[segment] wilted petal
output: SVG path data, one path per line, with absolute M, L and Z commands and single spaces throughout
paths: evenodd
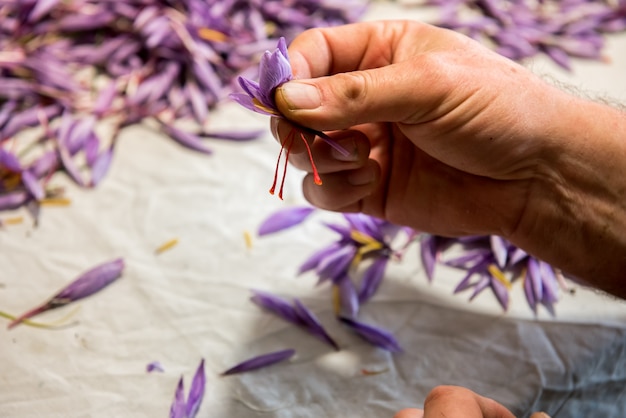
M 294 299 L 294 308 L 304 327 L 312 334 L 321 340 L 327 343 L 337 350 L 339 350 L 338 344 L 330 337 L 314 314 L 303 304 L 298 299 Z
M 527 270 L 524 280 L 523 286 L 525 295 L 528 303 L 530 307 L 536 314 L 537 312 L 537 302 L 535 297 L 535 293 L 533 287 L 533 282 L 529 275 Z
M 286 300 L 270 293 L 257 290 L 253 290 L 253 295 L 250 299 L 258 305 L 276 314 L 282 318 L 290 322 L 298 325 L 302 325 L 301 319 L 298 313 L 290 303 Z
M 12 328 L 24 320 L 46 311 L 60 307 L 89 296 L 101 290 L 120 277 L 124 268 L 124 262 L 121 258 L 97 266 L 84 273 L 45 303 L 25 313 L 9 324 L 8 328 Z
M 340 317 L 339 320 L 347 325 L 364 339 L 374 345 L 392 352 L 403 352 L 399 344 L 393 335 L 389 332 L 383 329 L 348 318 Z
M 235 366 L 230 368 L 222 373 L 223 376 L 250 371 L 266 367 L 291 358 L 295 353 L 295 349 L 288 349 L 257 356 L 238 364 Z
M 192 382 L 186 405 L 186 418 L 195 418 L 196 415 L 201 405 L 204 396 L 205 390 L 206 379 L 204 367 L 204 359 L 202 359 L 197 369 Z
M 474 290 L 469 299 L 471 301 L 476 297 L 485 289 L 489 286 L 492 280 L 487 274 L 487 273 L 482 272 L 479 280 L 474 286 Z
M 184 388 L 183 377 L 181 376 L 177 386 L 174 399 L 170 409 L 170 418 L 186 418 L 186 408 L 184 392 Z
M 362 304 L 368 301 L 376 292 L 382 281 L 388 260 L 388 257 L 378 257 L 364 273 L 358 295 L 359 302 Z
M 264 220 L 259 228 L 258 235 L 261 236 L 266 235 L 287 229 L 297 225 L 303 222 L 315 209 L 312 207 L 294 207 L 292 208 L 288 208 L 277 211 Z

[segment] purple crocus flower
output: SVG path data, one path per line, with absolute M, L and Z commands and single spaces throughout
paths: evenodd
M 204 367 L 204 359 L 202 359 L 195 373 L 188 396 L 185 402 L 184 389 L 184 383 L 182 375 L 176 389 L 174 399 L 170 409 L 170 418 L 195 418 L 200 407 L 204 396 L 205 391 L 206 379 Z
M 221 373 L 222 376 L 230 375 L 255 370 L 266 367 L 286 360 L 292 357 L 295 353 L 295 349 L 287 349 L 256 356 L 232 367 Z
M 282 118 L 283 117 L 277 107 L 274 97 L 276 89 L 292 79 L 292 71 L 289 59 L 285 38 L 281 37 L 275 50 L 271 52 L 266 50 L 261 59 L 259 67 L 259 82 L 240 76 L 238 82 L 244 93 L 233 93 L 229 96 L 238 103 L 248 109 L 261 114 Z M 307 150 L 312 168 L 315 183 L 321 185 L 322 181 L 317 170 L 308 142 L 304 134 L 314 134 L 325 140 L 331 146 L 343 154 L 348 155 L 348 151 L 346 150 L 324 133 L 316 131 L 297 125 L 297 129 L 300 131 L 299 135 Z M 282 143 L 275 171 L 274 180 L 269 193 L 274 194 L 277 185 L 280 160 L 285 150 L 285 159 L 282 179 L 278 195 L 282 200 L 286 172 L 289 155 L 296 136 L 296 128 L 294 128 L 284 143 Z
M 81 275 L 67 286 L 43 304 L 23 314 L 13 321 L 8 326 L 9 329 L 15 327 L 23 321 L 46 311 L 58 308 L 87 297 L 101 290 L 119 278 L 123 272 L 124 266 L 124 262 L 121 258 L 101 264 L 89 270 Z

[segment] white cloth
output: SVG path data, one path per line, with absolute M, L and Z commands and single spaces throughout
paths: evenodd
M 72 206 L 43 208 L 38 229 L 26 222 L 0 231 L 0 309 L 16 315 L 42 302 L 90 266 L 121 256 L 127 265 L 123 278 L 98 294 L 79 303 L 81 308 L 72 318 L 80 323 L 61 330 L 41 330 L 22 325 L 10 331 L 0 327 L 0 416 L 10 418 L 47 417 L 166 417 L 181 373 L 188 388 L 200 358 L 206 359 L 207 392 L 198 417 L 390 417 L 402 407 L 420 406 L 429 390 L 440 384 L 463 385 L 502 402 L 521 417 L 540 408 L 556 416 L 626 416 L 625 304 L 579 288 L 575 295 L 564 294 L 554 321 L 542 310 L 537 320 L 532 317 L 518 285 L 509 313 L 501 314 L 492 295 L 486 292 L 469 305 L 465 295 L 451 296 L 451 290 L 463 273 L 442 269 L 433 285 L 428 284 L 418 264 L 416 248 L 403 264 L 391 266 L 380 292 L 363 310 L 362 319 L 392 330 L 406 351 L 394 356 L 361 341 L 334 321 L 328 287 L 316 287 L 313 276 L 296 277 L 297 266 L 313 251 L 330 242 L 334 236 L 313 220 L 295 229 L 261 239 L 253 236 L 261 220 L 273 211 L 291 204 L 304 204 L 299 189 L 301 174 L 292 168 L 288 174 L 284 203 L 268 194 L 279 146 L 268 135 L 253 143 L 210 142 L 216 153 L 210 157 L 189 151 L 142 125 L 123 131 L 109 176 L 97 190 L 78 190 L 61 173 L 52 183 L 66 185 Z M 626 102 L 626 36 L 609 38 L 610 64 L 576 61 L 573 74 L 565 74 L 543 58 L 534 59 L 532 67 Z M 299 329 L 264 312 L 247 300 L 253 287 L 301 299 L 314 310 L 343 349 L 337 353 Z M 219 377 L 218 373 L 249 356 L 283 348 L 296 348 L 297 356 L 290 362 L 253 373 L 229 377 Z M 210 113 L 212 127 L 248 129 L 267 126 L 268 120 L 229 103 Z M 391 3 L 373 3 L 370 17 L 406 17 L 406 13 Z M 153 250 L 170 238 L 179 238 L 179 245 L 157 256 Z M 66 308 L 40 316 L 39 321 L 55 321 L 73 308 Z M 165 373 L 146 373 L 145 366 L 156 359 L 164 365 Z M 246 247 L 245 232 L 253 234 L 252 247 Z M 361 370 L 380 373 L 365 376 Z

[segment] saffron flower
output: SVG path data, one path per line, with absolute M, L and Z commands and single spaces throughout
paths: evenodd
M 205 390 L 206 378 L 204 368 L 204 359 L 202 359 L 195 373 L 188 396 L 186 401 L 185 401 L 183 376 L 181 376 L 176 389 L 174 399 L 170 409 L 170 418 L 195 418 L 200 407 L 204 396 Z
M 259 67 L 259 83 L 241 76 L 237 79 L 244 93 L 233 93 L 229 96 L 238 103 L 248 109 L 258 113 L 275 117 L 284 118 L 277 107 L 274 97 L 276 89 L 293 78 L 285 37 L 280 37 L 277 48 L 273 51 L 265 51 L 261 59 Z M 269 192 L 274 195 L 277 184 L 280 162 L 284 151 L 285 157 L 283 172 L 278 196 L 282 199 L 284 184 L 288 161 L 295 138 L 299 136 L 306 148 L 312 168 L 315 183 L 321 185 L 322 181 L 315 165 L 309 144 L 304 134 L 313 134 L 323 139 L 330 145 L 343 154 L 348 155 L 348 151 L 322 132 L 312 130 L 302 126 L 296 125 L 282 144 L 275 170 L 273 183 Z
M 65 306 L 76 301 L 87 297 L 101 290 L 115 281 L 121 276 L 124 268 L 124 262 L 122 258 L 101 264 L 89 270 L 81 275 L 67 286 L 43 304 L 23 314 L 17 318 L 8 325 L 9 329 L 16 326 L 25 320 L 47 311 Z
M 295 350 L 291 349 L 287 349 L 256 356 L 232 367 L 221 373 L 222 376 L 225 376 L 264 368 L 286 360 L 290 358 L 295 354 Z

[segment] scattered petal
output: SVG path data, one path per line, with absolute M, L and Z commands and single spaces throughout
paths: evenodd
M 220 374 L 223 376 L 246 372 L 270 366 L 286 360 L 290 358 L 295 354 L 295 350 L 291 349 L 283 350 L 257 356 L 236 365 L 228 369 Z

